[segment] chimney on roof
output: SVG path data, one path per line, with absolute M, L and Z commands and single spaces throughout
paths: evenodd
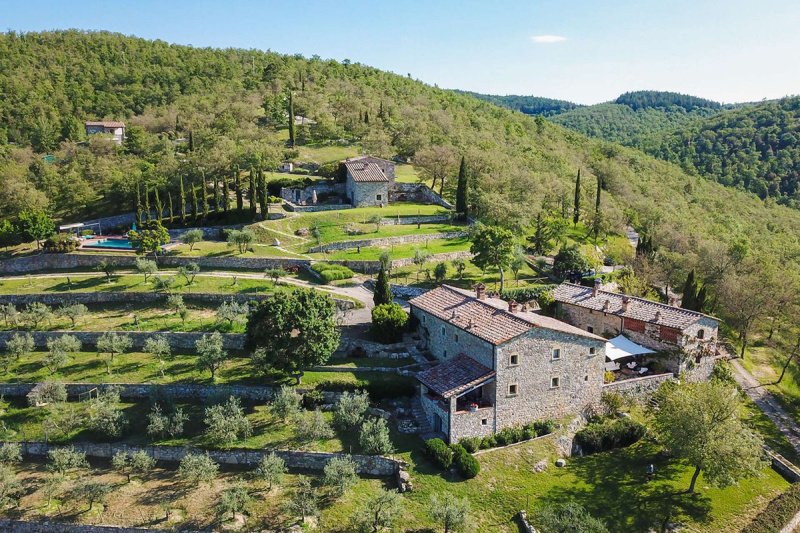
M 669 299 L 669 305 L 673 307 L 677 307 L 677 298 L 673 296 L 670 296 Z
M 592 297 L 597 297 L 601 284 L 601 280 L 597 277 L 594 282 L 594 285 L 592 291 Z
M 608 312 L 610 308 L 610 300 L 608 299 L 606 299 L 603 306 L 603 312 Z
M 655 321 L 656 323 L 660 322 L 661 318 L 661 313 L 660 311 L 656 311 L 655 317 Z
M 472 318 L 469 319 L 468 328 L 466 329 L 470 329 L 474 327 L 474 323 Z
M 623 313 L 628 311 L 629 306 L 630 302 L 630 297 L 626 295 L 625 294 L 622 298 L 622 311 Z
M 451 320 L 455 320 L 457 317 L 458 316 L 455 310 L 453 310 L 451 316 Z
M 513 299 L 508 302 L 508 312 L 513 313 L 517 312 L 518 308 L 518 303 L 514 300 Z
M 476 298 L 480 300 L 484 300 L 486 297 L 486 288 L 484 284 L 480 283 L 478 283 L 475 287 L 476 294 Z

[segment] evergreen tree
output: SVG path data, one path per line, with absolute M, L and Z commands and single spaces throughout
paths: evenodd
M 173 200 L 172 199 L 171 192 L 168 191 L 168 201 L 169 219 L 169 223 L 172 224 L 174 220 Z
M 237 209 L 239 213 L 243 213 L 243 193 L 241 180 L 240 169 L 238 165 L 234 168 L 234 174 L 236 193 Z
M 180 177 L 180 190 L 179 194 L 180 208 L 180 220 L 182 225 L 186 225 L 186 199 L 184 185 L 184 180 L 182 174 Z
M 694 310 L 696 306 L 697 288 L 694 270 L 692 270 L 687 277 L 683 292 L 681 307 L 685 309 Z
M 580 180 L 580 169 L 579 167 L 575 184 L 574 201 L 573 222 L 575 225 L 578 223 L 580 216 L 580 205 L 581 201 Z
M 288 101 L 289 127 L 289 146 L 294 148 L 295 144 L 295 120 L 293 100 L 292 92 L 290 90 Z
M 136 191 L 136 219 L 137 227 L 142 227 L 142 212 L 143 208 L 141 200 L 141 185 L 137 182 L 135 187 Z
M 458 177 L 456 197 L 456 212 L 460 215 L 466 217 L 468 213 L 468 185 L 465 158 L 462 156 L 460 164 Z
M 595 241 L 597 241 L 599 235 L 601 219 L 601 198 L 602 184 L 602 180 L 598 175 L 597 180 L 596 197 L 595 214 L 594 212 L 593 226 L 593 232 Z
M 391 304 L 393 301 L 393 297 L 389 280 L 389 266 L 390 264 L 388 255 L 381 255 L 380 267 L 374 291 L 373 300 L 376 307 L 383 304 Z
M 227 214 L 229 210 L 229 190 L 228 179 L 225 177 L 223 177 L 222 184 L 222 207 L 225 214 Z
M 379 105 L 378 118 L 382 119 L 380 120 L 385 120 L 385 113 L 384 108 L 383 101 L 381 100 Z
M 193 136 L 193 132 L 191 131 L 189 131 L 188 146 L 188 148 L 190 152 L 194 151 L 194 145 Z
M 703 312 L 706 303 L 707 297 L 707 290 L 704 284 L 699 290 L 696 297 L 694 310 L 699 312 Z
M 193 220 L 197 221 L 199 214 L 199 208 L 196 183 L 193 180 L 191 189 L 192 191 L 192 202 L 191 213 Z
M 364 123 L 368 125 L 369 123 L 369 117 L 368 110 L 364 112 Z
M 219 213 L 221 209 L 221 197 L 220 192 L 219 181 L 215 176 L 213 179 L 214 209 L 214 213 Z
M 251 218 L 253 220 L 255 220 L 257 212 L 257 204 L 256 181 L 256 177 L 255 168 L 251 166 L 249 177 L 249 200 L 250 202 L 249 206 Z
M 207 190 L 208 186 L 207 181 L 205 178 L 204 173 L 201 173 L 201 182 L 202 204 L 202 217 L 204 221 L 208 219 L 210 207 L 208 201 L 208 192 Z
M 147 186 L 145 186 L 144 191 L 144 200 L 145 218 L 148 223 L 152 222 L 152 215 L 149 200 L 149 190 Z
M 268 218 L 268 211 L 269 207 L 268 202 L 268 194 L 265 174 L 263 172 L 261 168 L 259 168 L 258 173 L 258 181 L 259 201 L 261 209 L 262 218 L 265 220 Z
M 154 188 L 154 193 L 156 212 L 156 219 L 159 224 L 162 224 L 163 220 L 163 205 L 160 199 L 158 188 Z

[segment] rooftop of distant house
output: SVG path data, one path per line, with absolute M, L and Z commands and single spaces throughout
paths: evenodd
M 435 393 L 445 398 L 449 398 L 471 389 L 485 382 L 494 377 L 496 373 L 465 354 L 460 354 L 436 366 L 417 374 L 417 379 Z
M 125 127 L 125 123 L 118 121 L 86 121 L 84 126 L 91 126 L 109 128 L 120 128 Z
M 368 161 L 355 160 L 347 160 L 344 164 L 347 169 L 352 176 L 355 182 L 388 182 L 389 180 L 380 167 L 376 164 Z
M 494 345 L 499 345 L 537 328 L 552 330 L 605 342 L 603 338 L 558 320 L 530 311 L 527 306 L 487 296 L 483 285 L 479 284 L 474 291 L 467 290 L 445 285 L 431 290 L 411 300 L 410 304 Z
M 569 304 L 596 311 L 674 328 L 681 330 L 703 318 L 717 319 L 701 313 L 641 298 L 568 283 L 564 283 L 555 288 L 552 295 L 556 301 Z

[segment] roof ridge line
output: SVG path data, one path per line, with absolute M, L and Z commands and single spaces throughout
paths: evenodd
M 702 317 L 706 317 L 718 320 L 716 317 L 704 313 L 670 305 L 660 302 L 653 301 L 648 299 L 623 293 L 616 293 L 598 288 L 598 292 L 602 292 L 602 293 L 617 297 L 626 297 L 651 305 L 658 306 L 669 309 L 673 311 L 682 312 L 691 315 L 696 315 Z M 583 289 L 591 289 L 591 287 L 585 287 L 587 286 L 567 282 L 563 282 L 562 284 Z

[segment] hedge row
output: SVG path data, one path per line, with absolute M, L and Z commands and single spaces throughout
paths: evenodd
M 325 263 L 315 263 L 311 268 L 327 283 L 336 280 L 350 279 L 354 276 L 354 272 L 350 269 L 342 265 L 329 264 Z
M 574 440 L 581 448 L 584 454 L 590 454 L 608 450 L 630 446 L 642 438 L 646 432 L 646 426 L 629 418 L 619 418 L 591 423 L 576 433 Z
M 426 441 L 426 452 L 442 469 L 447 470 L 454 464 L 464 479 L 470 479 L 476 477 L 480 470 L 480 464 L 464 447 L 459 444 L 449 446 L 442 440 L 438 438 L 434 438 Z
M 780 530 L 787 525 L 794 515 L 800 512 L 800 483 L 794 483 L 785 491 L 769 502 L 766 508 L 759 513 L 743 531 L 750 533 L 773 533 Z
M 480 449 L 488 449 L 500 446 L 504 446 L 546 435 L 552 433 L 556 428 L 556 424 L 551 420 L 539 420 L 519 426 L 513 426 L 505 428 L 495 434 L 482 437 L 468 437 L 460 439 L 459 444 L 465 448 L 467 452 L 472 453 Z

